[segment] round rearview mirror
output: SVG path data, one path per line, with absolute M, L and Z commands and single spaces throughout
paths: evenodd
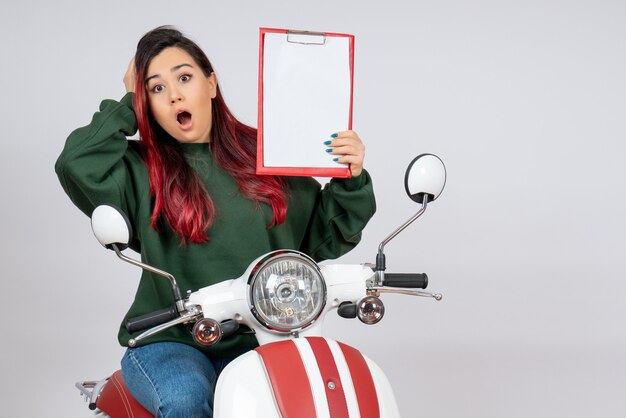
M 411 199 L 419 203 L 423 203 L 424 196 L 427 196 L 427 202 L 432 202 L 441 194 L 446 182 L 446 171 L 445 166 L 441 159 L 435 155 L 431 154 L 421 154 L 410 163 L 407 169 L 405 177 L 405 188 L 408 195 Z
M 107 205 L 101 205 L 94 210 L 91 217 L 91 224 L 94 234 L 99 242 L 106 248 L 111 249 L 111 244 L 116 244 L 119 250 L 123 250 L 127 248 L 130 242 L 132 235 L 132 229 L 129 221 L 126 215 L 119 209 L 113 206 Z

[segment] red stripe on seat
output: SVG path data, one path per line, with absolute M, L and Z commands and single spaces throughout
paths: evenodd
M 263 345 L 255 349 L 260 355 L 270 380 L 275 399 L 282 418 L 316 418 L 316 413 L 314 401 L 307 374 L 298 350 L 292 341 L 287 340 Z
M 113 383 L 115 388 L 117 391 L 118 395 L 122 402 L 120 402 L 124 407 L 128 417 L 135 418 L 131 410 L 128 399 L 120 383 L 117 379 L 117 375 L 113 374 L 110 379 L 110 383 Z
M 358 403 L 361 418 L 379 418 L 380 414 L 378 400 L 376 390 L 370 370 L 364 358 L 360 352 L 354 348 L 338 342 L 346 360 L 352 379 Z
M 345 418 L 349 416 L 347 404 L 343 387 L 335 361 L 332 353 L 325 338 L 319 337 L 306 337 L 311 347 L 314 354 L 324 383 L 327 400 L 331 418 Z M 335 386 L 332 390 L 328 387 L 329 382 L 333 382 Z
M 111 417 L 127 418 L 153 418 L 154 416 L 144 408 L 133 398 L 124 382 L 121 370 L 117 370 L 110 378 L 109 381 L 105 386 L 100 395 L 97 402 L 97 407 Z

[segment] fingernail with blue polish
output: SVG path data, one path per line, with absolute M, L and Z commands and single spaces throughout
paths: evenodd
M 337 138 L 338 136 L 338 134 L 336 133 L 334 133 L 330 136 L 333 138 Z
M 333 149 L 329 148 L 325 150 L 327 151 L 325 152 L 329 153 L 333 151 Z
M 330 145 L 332 141 L 328 140 L 329 141 L 325 141 L 324 144 L 325 145 Z
M 333 158 L 333 161 L 336 162 L 337 162 L 339 158 L 337 157 L 338 158 Z

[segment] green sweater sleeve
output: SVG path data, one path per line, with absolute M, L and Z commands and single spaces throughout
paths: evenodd
M 332 179 L 320 193 L 310 220 L 301 250 L 318 261 L 337 258 L 346 253 L 356 246 L 360 240 L 362 231 L 375 212 L 376 206 L 371 177 L 364 169 L 358 177 L 347 179 Z
M 95 113 L 90 124 L 77 129 L 71 133 L 66 142 L 64 148 L 55 165 L 55 170 L 63 188 L 70 198 L 82 212 L 90 216 L 95 207 L 104 203 L 117 205 L 128 214 L 135 213 L 137 199 L 128 195 L 137 193 L 131 186 L 133 182 L 128 167 L 132 162 L 127 159 L 134 157 L 128 154 L 129 142 L 126 137 L 133 135 L 137 129 L 136 119 L 132 106 L 132 94 L 128 93 L 119 102 L 112 100 L 101 101 L 99 112 Z M 135 159 L 139 158 L 135 152 Z

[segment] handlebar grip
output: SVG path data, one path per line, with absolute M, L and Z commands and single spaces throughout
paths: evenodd
M 385 273 L 384 277 L 384 281 L 383 285 L 385 286 L 403 288 L 418 288 L 425 289 L 428 285 L 428 278 L 427 274 L 423 273 Z
M 135 317 L 126 319 L 125 323 L 125 327 L 129 333 L 132 333 L 150 328 L 154 326 L 162 324 L 178 317 L 178 312 L 175 305 L 170 307 L 166 308 Z

